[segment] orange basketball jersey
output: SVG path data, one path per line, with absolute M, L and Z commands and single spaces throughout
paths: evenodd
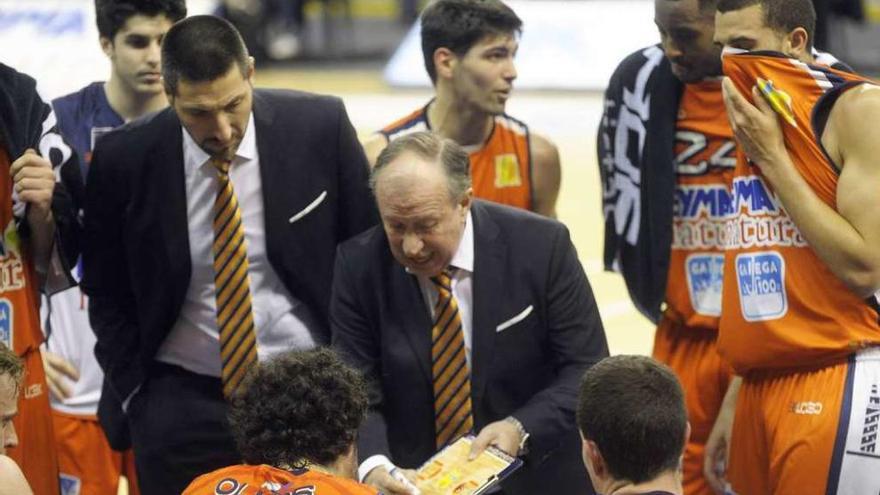
M 308 469 L 289 471 L 265 465 L 237 465 L 220 469 L 196 478 L 180 495 L 214 495 L 218 494 L 233 495 L 378 495 L 377 490 L 352 480 Z
M 43 339 L 39 318 L 36 279 L 32 264 L 22 243 L 13 213 L 13 184 L 10 175 L 10 160 L 6 151 L 0 148 L 0 225 L 3 229 L 0 245 L 0 340 L 24 360 L 25 372 L 18 404 L 18 415 L 12 420 L 18 436 L 19 445 L 9 450 L 8 454 L 21 468 L 35 495 L 57 495 L 59 491 L 58 466 L 47 388 L 39 347 Z
M 827 267 L 810 247 L 782 206 L 777 196 L 762 175 L 760 165 L 751 164 L 739 151 L 729 199 L 731 212 L 725 233 L 726 250 L 724 271 L 723 308 L 720 324 L 719 350 L 741 374 L 753 369 L 812 367 L 832 364 L 865 347 L 880 344 L 880 330 L 876 300 L 866 301 L 849 290 Z M 821 133 L 833 102 L 843 91 L 865 82 L 865 78 L 817 65 L 811 65 L 768 52 L 726 53 L 723 58 L 723 70 L 732 80 L 741 94 L 751 101 L 751 89 L 759 79 L 770 81 L 775 89 L 773 97 L 778 101 L 786 148 L 796 168 L 818 197 L 832 208 L 836 205 L 838 172 L 821 148 Z
M 532 209 L 531 160 L 528 126 L 518 120 L 505 114 L 494 117 L 493 129 L 487 141 L 478 149 L 468 149 L 470 160 L 470 170 L 475 197 L 525 209 Z M 429 104 L 379 131 L 390 141 L 413 132 L 431 130 L 426 115 Z
M 723 260 L 722 232 L 726 220 L 723 200 L 727 195 L 736 161 L 733 135 L 725 113 L 720 80 L 710 80 L 686 85 L 679 108 L 675 144 L 677 181 L 673 214 L 673 237 L 666 293 L 667 311 L 673 312 L 670 316 L 687 327 L 717 330 L 721 307 Z

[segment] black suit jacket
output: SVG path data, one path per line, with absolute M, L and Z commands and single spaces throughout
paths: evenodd
M 523 468 L 504 485 L 507 493 L 583 494 L 589 492 L 589 481 L 580 459 L 580 442 L 575 423 L 576 396 L 583 371 L 609 353 L 594 297 L 564 225 L 522 210 L 476 200 L 472 205 L 474 240 L 472 374 L 472 403 L 476 430 L 511 415 L 519 419 L 530 434 L 530 449 Z M 413 469 L 423 463 L 435 452 L 430 336 L 432 321 L 416 280 L 393 257 L 381 225 L 341 245 L 336 259 L 330 317 L 333 347 L 367 376 L 372 411 L 360 432 L 359 450 L 362 460 L 374 454 L 388 455 L 397 465 Z M 532 307 L 531 314 L 500 332 L 498 326 Z
M 178 317 L 191 276 L 181 124 L 170 108 L 105 135 L 95 149 L 87 181 L 83 288 L 89 296 L 90 321 L 97 337 L 96 356 L 106 375 L 102 406 L 106 401 L 126 399 L 149 376 L 156 352 Z M 263 195 L 268 259 L 288 290 L 326 324 L 334 255 L 337 244 L 375 224 L 377 216 L 367 183 L 368 165 L 340 99 L 290 91 L 254 90 L 253 107 Z M 317 203 L 311 211 L 292 223 L 292 217 Z M 329 341 L 326 326 L 317 337 Z M 114 408 L 101 407 L 105 415 Z

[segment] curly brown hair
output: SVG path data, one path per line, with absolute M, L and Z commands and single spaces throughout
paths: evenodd
M 0 376 L 9 374 L 17 385 L 20 383 L 24 374 L 24 368 L 21 359 L 11 350 L 4 344 L 0 342 Z
M 331 464 L 347 451 L 356 439 L 357 431 L 366 415 L 367 399 L 363 378 L 354 370 L 346 365 L 329 349 L 320 349 L 286 353 L 255 367 L 249 374 L 239 392 L 232 399 L 229 417 L 235 441 L 246 463 L 277 466 L 304 467 L 306 463 Z

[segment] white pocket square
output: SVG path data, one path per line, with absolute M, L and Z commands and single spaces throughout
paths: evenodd
M 532 304 L 530 305 L 520 313 L 512 318 L 502 323 L 496 327 L 496 332 L 501 332 L 516 324 L 520 322 L 530 315 L 534 309 Z
M 308 205 L 299 212 L 294 215 L 289 219 L 289 223 L 293 223 L 301 219 L 308 214 L 313 210 L 319 206 L 325 199 L 327 195 L 327 191 L 325 190 L 314 200 Z

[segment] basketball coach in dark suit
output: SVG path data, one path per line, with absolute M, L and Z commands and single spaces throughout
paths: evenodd
M 238 32 L 226 21 L 210 16 L 193 16 L 174 25 L 163 40 L 162 73 L 171 108 L 103 136 L 95 151 L 87 182 L 83 287 L 89 297 L 90 319 L 97 337 L 96 355 L 106 375 L 99 414 L 107 432 L 123 409 L 130 429 L 141 490 L 145 495 L 180 493 L 195 476 L 241 461 L 228 428 L 226 399 L 234 394 L 249 366 L 280 352 L 329 342 L 328 309 L 336 244 L 376 223 L 375 207 L 368 186 L 368 165 L 340 100 L 291 91 L 253 90 L 254 67 Z
M 579 380 L 587 368 L 609 354 L 595 300 L 566 228 L 560 223 L 522 210 L 472 199 L 467 154 L 453 142 L 424 131 L 396 139 L 379 156 L 370 179 L 383 223 L 341 245 L 336 260 L 331 307 L 332 346 L 367 376 L 372 410 L 359 435 L 360 477 L 389 494 L 410 493 L 392 473 L 408 475 L 439 449 L 467 433 L 475 433 L 474 452 L 491 445 L 523 458 L 526 465 L 503 484 L 504 494 L 588 494 L 589 484 L 580 459 L 580 441 L 575 424 L 575 409 Z

